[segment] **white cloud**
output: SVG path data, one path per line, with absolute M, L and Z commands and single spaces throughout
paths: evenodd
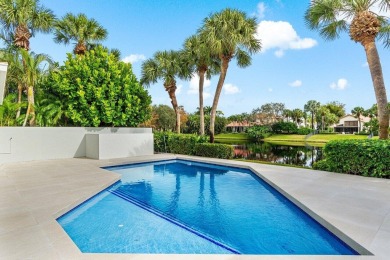
M 262 52 L 265 52 L 270 49 L 277 49 L 274 54 L 278 57 L 283 57 L 285 50 L 295 50 L 306 49 L 311 48 L 317 45 L 317 41 L 313 39 L 309 38 L 301 38 L 294 29 L 290 23 L 282 21 L 262 21 L 257 25 L 257 30 L 256 37 L 261 40 L 262 48 Z
M 240 92 L 240 89 L 236 86 L 232 84 L 228 83 L 226 85 L 225 83 L 223 87 L 225 95 L 230 95 L 235 94 Z
M 265 2 L 259 2 L 257 6 L 257 14 L 258 18 L 262 19 L 263 18 L 265 17 L 265 12 L 267 8 L 266 7 L 264 3 Z
M 295 87 L 299 87 L 302 86 L 302 81 L 300 80 L 296 80 L 294 81 L 290 83 L 289 82 L 289 86 Z
M 140 61 L 146 60 L 146 57 L 142 54 L 132 54 L 128 56 L 127 56 L 123 59 L 122 60 L 123 62 L 128 63 L 132 63 L 132 64 L 137 62 Z
M 272 88 L 268 88 L 268 92 L 272 92 L 274 90 Z
M 179 84 L 178 86 L 177 84 L 177 88 L 175 92 L 177 96 L 178 95 L 181 93 L 183 86 L 184 85 Z
M 362 65 L 362 67 L 368 67 L 368 62 L 364 62 Z
M 189 90 L 186 92 L 189 94 L 194 94 L 198 95 L 199 93 L 199 77 L 196 73 L 191 79 L 190 81 Z M 211 81 L 205 78 L 204 82 L 203 91 L 203 98 L 206 99 L 210 97 L 211 95 L 208 88 L 210 87 L 211 83 Z
M 330 88 L 333 89 L 339 90 L 343 90 L 348 86 L 348 82 L 347 79 L 341 78 L 336 82 L 334 82 L 330 84 Z

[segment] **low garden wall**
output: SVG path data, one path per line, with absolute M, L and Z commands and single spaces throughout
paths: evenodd
M 78 127 L 0 127 L 0 163 L 37 160 L 57 159 L 68 158 L 87 157 L 87 151 L 89 151 L 90 158 L 99 159 L 107 159 L 134 156 L 149 155 L 153 154 L 153 134 L 151 128 L 110 128 Z M 87 142 L 87 136 L 92 136 L 92 141 Z

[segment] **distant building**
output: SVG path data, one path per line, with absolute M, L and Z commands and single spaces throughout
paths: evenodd
M 243 121 L 237 122 L 239 121 L 234 121 L 230 123 L 226 126 L 226 128 L 227 132 L 238 133 L 246 132 L 245 131 L 246 129 L 254 125 L 253 124 L 253 123 L 247 121 Z
M 352 115 L 347 115 L 341 118 L 340 117 L 339 123 L 334 127 L 334 131 L 340 133 L 348 133 L 352 134 L 353 133 L 362 131 L 364 123 L 366 123 L 370 121 L 370 117 L 360 116 L 360 126 L 358 119 Z

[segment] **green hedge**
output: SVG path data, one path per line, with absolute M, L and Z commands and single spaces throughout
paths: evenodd
M 195 144 L 207 142 L 207 136 L 202 136 L 191 134 L 178 134 L 170 132 L 154 132 L 154 152 L 162 152 L 179 154 L 194 155 L 194 150 Z
M 199 143 L 195 145 L 195 155 L 199 156 L 215 158 L 227 159 L 231 159 L 233 157 L 234 153 L 233 147 L 231 145 L 223 144 L 200 143 Z
M 327 143 L 324 148 L 325 159 L 318 162 L 313 165 L 314 169 L 343 173 L 373 177 L 384 178 L 390 178 L 390 140 L 376 140 L 369 139 L 365 140 L 334 140 Z
M 314 131 L 310 128 L 302 127 L 304 128 L 300 128 L 297 130 L 297 134 L 300 135 L 307 135 L 313 132 Z

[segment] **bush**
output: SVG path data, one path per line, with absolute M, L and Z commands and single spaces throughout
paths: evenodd
M 300 135 L 307 135 L 313 132 L 314 131 L 310 128 L 302 127 L 304 128 L 301 128 L 297 129 L 297 134 Z
M 177 134 L 170 132 L 154 132 L 154 152 L 165 152 L 170 153 L 190 155 L 194 155 L 195 144 L 207 142 L 207 137 L 203 136 L 183 134 Z
M 251 127 L 246 130 L 248 137 L 254 141 L 259 141 L 271 135 L 271 128 L 268 126 L 261 126 L 257 125 Z
M 199 143 L 198 142 L 195 146 L 195 155 L 199 156 L 215 158 L 227 159 L 231 159 L 233 157 L 234 153 L 233 147 L 231 145 L 223 144 L 200 143 Z
M 185 133 L 191 133 L 196 134 L 200 132 L 200 116 L 198 115 L 190 115 L 187 122 L 186 123 Z M 217 116 L 216 115 L 215 122 L 215 135 L 219 134 L 225 131 L 225 130 L 227 123 L 227 119 L 223 117 Z M 206 115 L 205 116 L 205 133 L 210 136 L 210 129 L 209 131 L 210 125 L 210 116 Z
M 324 148 L 325 159 L 318 162 L 313 165 L 314 169 L 343 173 L 360 175 L 365 176 L 383 178 L 390 178 L 390 140 L 376 140 L 368 139 L 366 140 L 334 140 L 327 143 Z
M 298 129 L 295 123 L 291 122 L 277 122 L 272 125 L 272 132 L 275 133 L 279 134 L 282 133 L 292 134 L 297 133 Z
M 122 126 L 135 127 L 149 119 L 151 115 L 150 106 L 151 102 L 151 98 L 146 90 L 141 86 L 133 72 L 131 65 L 120 61 L 112 54 L 108 52 L 101 46 L 87 52 L 84 56 L 68 54 L 65 65 L 51 72 L 46 83 L 48 87 L 47 93 L 52 94 L 62 101 L 67 116 L 75 126 L 91 126 L 95 127 L 110 126 Z

